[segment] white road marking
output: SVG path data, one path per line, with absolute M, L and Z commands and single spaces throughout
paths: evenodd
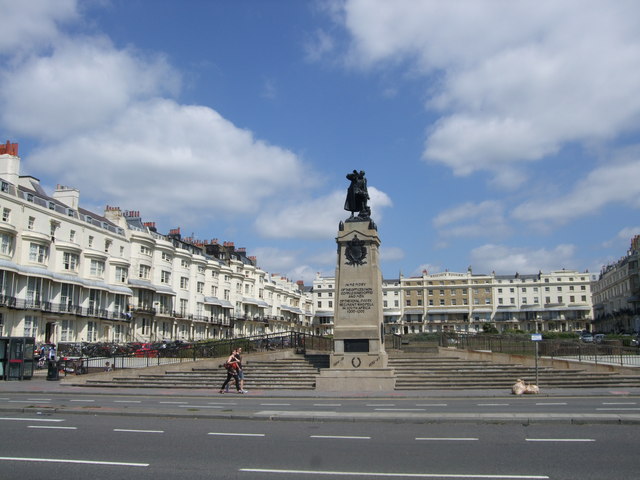
M 480 440 L 478 438 L 468 437 L 418 437 L 414 440 L 421 441 L 476 441 Z
M 432 404 L 416 404 L 416 406 L 421 407 L 423 406 L 428 407 L 434 407 L 438 406 L 439 407 L 445 407 L 449 405 L 445 403 L 434 403 Z
M 27 427 L 29 428 L 38 429 L 50 429 L 69 430 L 77 430 L 77 427 L 54 426 L 35 425 L 31 425 Z
M 222 406 L 208 405 L 178 405 L 179 408 L 204 408 L 219 409 L 223 408 Z
M 230 406 L 237 405 L 237 402 L 208 402 L 209 405 L 213 405 Z
M 636 402 L 602 402 L 603 405 L 635 405 L 638 403 Z
M 27 398 L 27 400 L 32 401 L 50 401 L 53 399 L 49 398 Z
M 595 442 L 595 439 L 581 439 L 559 438 L 547 438 L 533 439 L 527 438 L 526 441 L 535 442 Z
M 211 432 L 207 434 L 213 436 L 231 436 L 252 437 L 265 437 L 265 434 L 260 434 L 240 433 L 229 433 L 215 432 Z
M 95 402 L 95 400 L 89 399 L 71 399 L 70 402 L 79 402 L 90 403 Z
M 373 410 L 378 411 L 425 411 L 425 409 L 423 408 L 376 408 Z
M 66 421 L 63 419 L 52 419 L 30 418 L 20 418 L 4 417 L 0 417 L 0 420 L 9 421 L 20 421 L 41 422 L 61 422 Z
M 636 411 L 640 410 L 640 408 L 596 408 L 597 411 Z
M 367 436 L 349 436 L 327 435 L 311 435 L 310 438 L 331 439 L 371 439 L 371 437 Z
M 537 405 L 544 406 L 549 405 L 567 405 L 567 403 L 565 402 L 539 402 L 534 405 Z
M 305 474 L 309 475 L 342 476 L 381 477 L 423 478 L 445 478 L 468 479 L 503 479 L 526 480 L 543 480 L 551 478 L 545 475 L 492 475 L 470 474 L 454 474 L 432 473 L 399 473 L 377 472 L 330 471 L 308 470 L 261 469 L 255 468 L 242 468 L 238 470 L 242 472 L 261 473 L 268 473 L 291 474 L 300 475 Z
M 394 404 L 366 404 L 367 407 L 393 407 L 396 405 Z
M 51 401 L 49 400 L 9 400 L 8 404 L 9 403 L 35 403 L 39 402 L 44 403 L 48 403 Z
M 164 433 L 164 431 L 162 430 L 146 430 L 126 429 L 113 429 L 114 432 L 120 432 L 141 433 Z
M 335 404 L 328 403 L 324 404 L 313 404 L 313 406 L 320 406 L 335 407 L 339 407 L 343 405 L 338 403 Z
M 61 463 L 84 464 L 100 465 L 119 466 L 144 467 L 148 467 L 149 463 L 132 463 L 118 462 L 102 461 L 84 460 L 66 459 L 44 458 L 11 457 L 0 457 L 0 461 L 10 461 L 33 462 Z
M 179 401 L 161 401 L 158 403 L 163 404 L 174 404 L 178 405 L 182 404 L 186 404 L 189 402 Z
M 508 406 L 511 404 L 507 403 L 480 403 L 476 405 L 479 406 Z
M 141 403 L 141 401 L 127 400 L 114 400 L 114 403 L 133 403 L 137 404 Z
M 262 403 L 259 405 L 264 406 L 291 406 L 291 404 L 289 403 Z

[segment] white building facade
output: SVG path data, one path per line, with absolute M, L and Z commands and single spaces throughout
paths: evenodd
M 80 208 L 80 191 L 59 185 L 50 197 L 34 177 L 20 175 L 19 145 L 8 143 L 0 147 L 0 336 L 34 336 L 37 342 L 150 342 L 164 340 L 202 340 L 279 333 L 287 331 L 310 332 L 313 317 L 311 297 L 300 284 L 279 276 L 273 276 L 257 267 L 255 258 L 228 242 L 218 245 L 216 240 L 205 242 L 182 238 L 178 228 L 165 235 L 157 233 L 154 223 L 142 222 L 139 212 L 107 206 L 103 216 Z

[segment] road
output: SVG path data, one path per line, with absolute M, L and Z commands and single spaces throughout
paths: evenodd
M 273 480 L 280 479 L 431 478 L 500 479 L 609 480 L 637 478 L 638 427 L 622 425 L 577 425 L 543 424 L 536 425 L 456 423 L 442 424 L 401 424 L 393 422 L 280 422 L 186 418 L 4 413 L 0 421 L 3 440 L 0 444 L 0 478 L 9 480 L 26 478 L 103 479 L 157 479 L 161 478 Z
M 72 413 L 114 413 L 156 416 L 202 416 L 227 418 L 244 416 L 253 419 L 335 420 L 340 421 L 386 419 L 401 422 L 436 422 L 444 420 L 509 421 L 524 423 L 548 422 L 552 421 L 576 423 L 640 423 L 640 396 L 559 396 L 551 397 L 529 396 L 469 397 L 440 397 L 436 398 L 416 397 L 366 397 L 362 398 L 344 397 L 313 397 L 287 396 L 273 397 L 247 394 L 178 395 L 169 393 L 126 394 L 121 391 L 110 394 L 86 392 L 48 392 L 42 393 L 0 392 L 0 411 L 10 412 L 36 410 Z

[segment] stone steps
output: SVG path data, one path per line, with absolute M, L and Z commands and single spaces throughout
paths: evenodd
M 472 362 L 454 358 L 444 358 L 431 355 L 394 355 L 389 358 L 389 366 L 396 370 L 396 390 L 462 389 L 509 389 L 519 377 L 529 383 L 535 383 L 536 375 L 535 368 L 521 365 L 498 364 L 485 361 Z M 640 376 L 628 375 L 621 375 L 614 373 L 590 373 L 579 370 L 557 370 L 546 367 L 538 367 L 538 382 L 541 387 L 572 388 L 623 387 L 640 386 Z

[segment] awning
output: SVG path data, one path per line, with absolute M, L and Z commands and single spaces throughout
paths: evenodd
M 257 299 L 255 299 L 247 297 L 243 297 L 242 300 L 243 303 L 252 304 L 256 305 L 263 308 L 270 306 L 265 301 Z
M 412 314 L 410 315 L 420 314 L 420 315 L 424 313 L 424 310 L 406 310 L 405 309 L 404 314 Z
M 0 260 L 0 268 L 8 268 L 20 273 L 31 276 L 35 275 L 52 279 L 64 283 L 72 283 L 84 286 L 88 288 L 100 289 L 127 295 L 133 295 L 132 290 L 124 286 L 112 285 L 95 280 L 90 280 L 67 274 L 52 272 L 47 269 L 33 266 L 21 266 L 5 260 Z
M 137 288 L 142 288 L 154 291 L 156 291 L 156 287 L 153 285 L 148 281 L 147 281 L 136 279 L 129 278 L 129 285 L 130 285 Z
M 463 314 L 467 314 L 469 313 L 468 309 L 429 309 L 426 314 L 441 314 L 452 313 Z
M 325 318 L 332 317 L 334 316 L 334 312 L 332 311 L 317 311 L 316 313 L 315 311 L 315 316 Z

